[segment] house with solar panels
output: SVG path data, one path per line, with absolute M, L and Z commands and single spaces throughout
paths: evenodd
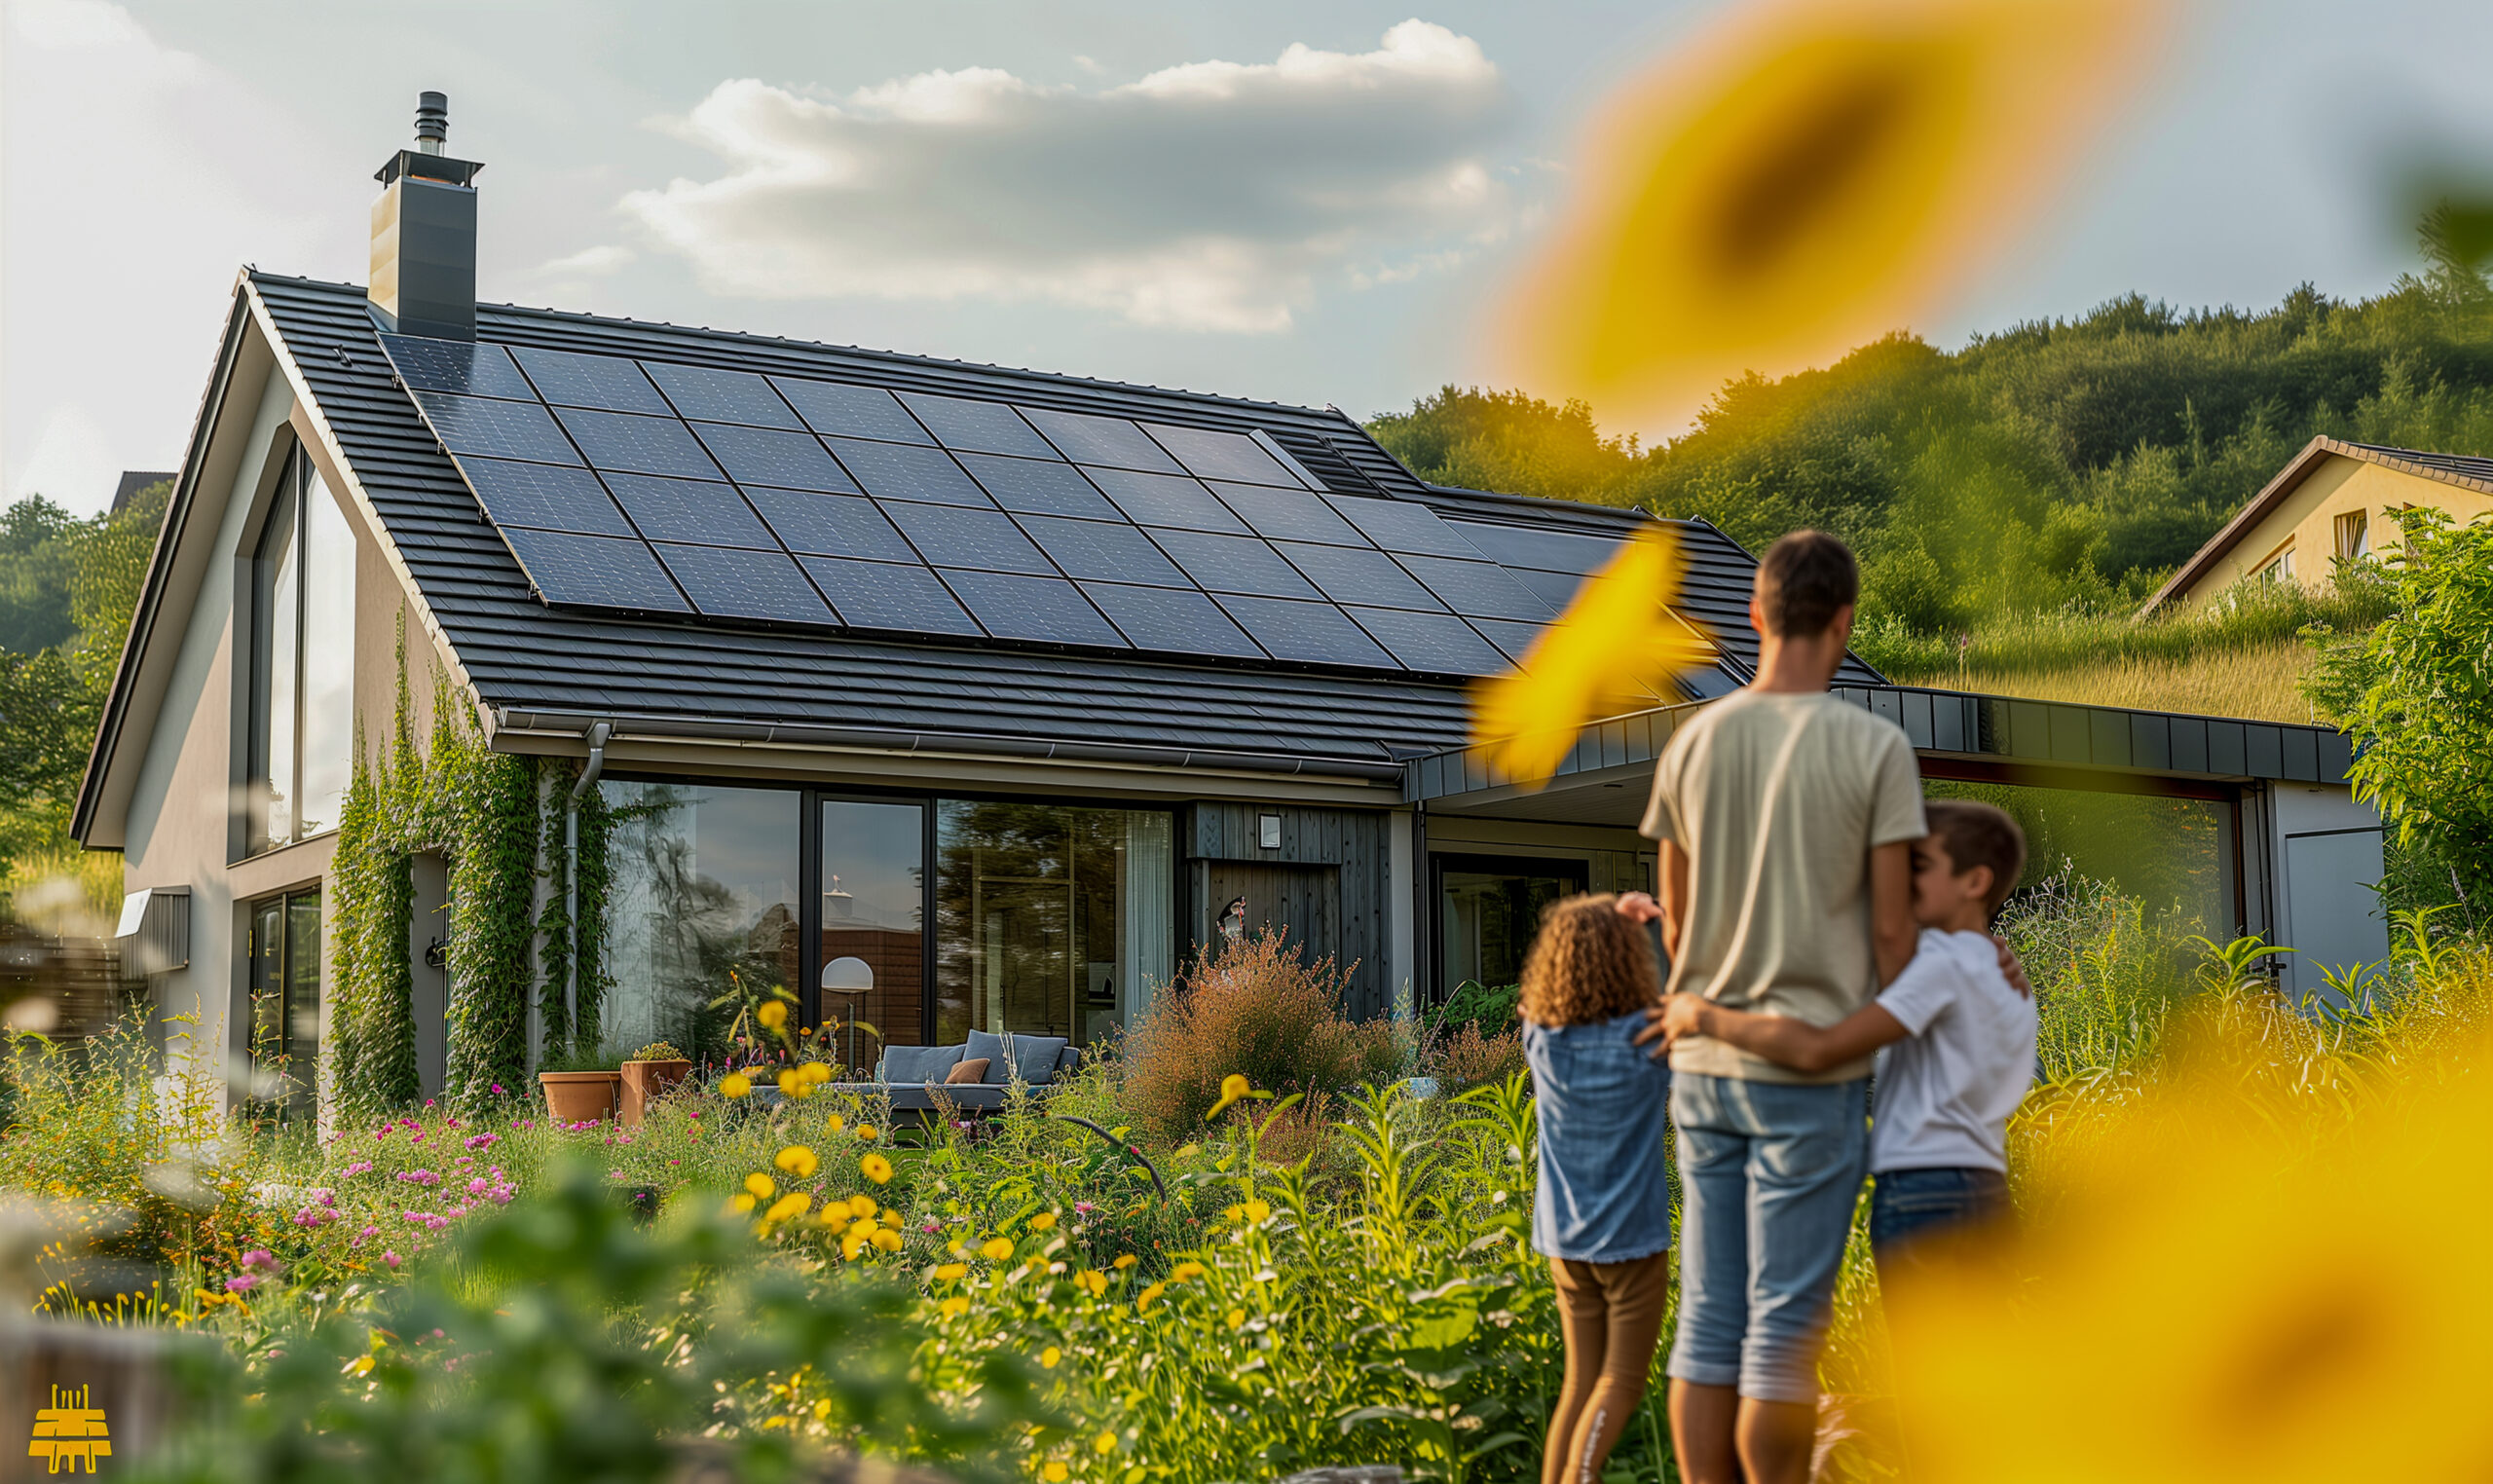
M 381 170 L 370 287 L 243 272 L 75 811 L 82 841 L 126 852 L 130 935 L 164 1017 L 193 1014 L 210 1051 L 259 1053 L 253 1018 L 297 1063 L 317 1059 L 336 944 L 337 830 L 351 777 L 406 695 L 426 735 L 437 699 L 492 752 L 540 759 L 545 805 L 575 827 L 544 832 L 541 880 L 565 880 L 580 809 L 599 819 L 607 883 L 595 985 L 606 1045 L 696 1041 L 723 964 L 747 964 L 806 995 L 805 1019 L 865 1020 L 889 1044 L 952 1044 L 974 1028 L 1102 1042 L 1223 927 L 1269 926 L 1346 968 L 1354 1012 L 1409 1015 L 1467 981 L 1512 982 L 1543 905 L 1573 890 L 1651 888 L 1655 855 L 1636 834 L 1654 759 L 1677 723 L 1750 678 L 1749 554 L 1701 521 L 1677 526 L 1691 562 L 1682 606 L 1718 637 L 1714 663 L 1642 710 L 1593 724 L 1546 787 L 1522 788 L 1470 744 L 1467 687 L 1508 667 L 1647 513 L 1433 485 L 1412 475 L 1343 413 L 872 351 L 475 302 L 476 166 L 443 154 L 438 116 Z M 2003 799 L 2028 823 L 2038 868 L 2102 877 L 2220 938 L 2252 931 L 2304 948 L 2287 974 L 2316 989 L 2317 966 L 2381 958 L 2379 819 L 2349 797 L 2347 742 L 2323 728 L 1896 687 L 1854 658 L 1837 687 L 1909 731 L 1930 789 Z M 418 854 L 404 949 L 424 1085 L 440 1085 L 462 960 L 448 862 Z M 508 986 L 536 1006 L 574 984 Z

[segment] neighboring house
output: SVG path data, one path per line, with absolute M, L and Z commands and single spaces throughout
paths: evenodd
M 140 492 L 160 484 L 168 483 L 178 476 L 172 471 L 124 471 L 119 478 L 107 510 L 109 516 L 119 516 Z
M 2493 458 L 2460 456 L 2340 441 L 2317 436 L 2149 600 L 2140 614 L 2203 605 L 2246 577 L 2295 581 L 2315 590 L 2331 582 L 2337 560 L 2382 556 L 2398 545 L 2397 510 L 2411 505 L 2439 509 L 2461 524 L 2493 511 Z
M 970 1026 L 1100 1039 L 1132 1021 L 1230 904 L 1349 968 L 1353 1011 L 1399 1015 L 1470 979 L 1511 982 L 1544 905 L 1567 891 L 1651 887 L 1654 854 L 1636 833 L 1654 755 L 1680 720 L 1750 678 L 1749 555 L 1707 524 L 1678 525 L 1692 562 L 1682 603 L 1720 637 L 1718 660 L 1646 711 L 1595 724 L 1546 788 L 1520 790 L 1470 746 L 1468 687 L 1511 664 L 1644 513 L 1424 484 L 1339 413 L 761 337 L 473 303 L 474 167 L 424 149 L 391 160 L 376 218 L 374 290 L 244 272 L 77 806 L 78 837 L 125 852 L 133 937 L 163 1017 L 196 1016 L 198 1049 L 221 1059 L 268 1039 L 303 1064 L 330 1038 L 340 818 L 360 735 L 368 758 L 405 696 L 416 734 L 464 717 L 493 754 L 540 758 L 546 819 L 590 779 L 608 824 L 604 1036 L 614 1047 L 701 1034 L 702 1006 L 734 963 L 810 991 L 833 959 L 864 959 L 874 983 L 862 1005 L 806 996 L 805 1020 L 852 1009 L 891 1042 L 958 1041 Z M 2378 819 L 2348 797 L 2344 739 L 2324 729 L 1895 688 L 1847 658 L 1840 693 L 1907 728 L 1934 789 L 1989 791 L 2028 818 L 2039 860 L 2116 880 L 2219 938 L 2258 931 L 2338 963 L 2386 951 L 2360 886 L 2380 872 Z M 419 852 L 403 937 L 358 935 L 365 951 L 398 955 L 426 1092 L 459 1061 L 463 994 L 544 1007 L 549 985 L 480 983 L 448 922 L 547 903 L 448 903 L 446 861 Z M 564 831 L 545 829 L 540 870 L 560 872 Z

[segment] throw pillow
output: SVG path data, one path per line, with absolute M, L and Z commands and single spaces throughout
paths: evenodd
M 895 1086 L 914 1086 L 944 1081 L 952 1066 L 962 1059 L 963 1048 L 957 1045 L 939 1047 L 891 1046 L 884 1050 L 879 1081 Z
M 984 1081 L 988 1065 L 988 1057 L 970 1058 L 966 1057 L 953 1065 L 944 1080 L 948 1085 L 978 1084 Z

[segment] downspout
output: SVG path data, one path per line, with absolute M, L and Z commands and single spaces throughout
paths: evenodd
M 605 748 L 613 732 L 612 723 L 601 721 L 592 724 L 586 734 L 589 743 L 587 761 L 569 797 L 566 814 L 565 922 L 572 939 L 567 956 L 566 1012 L 569 1038 L 576 1049 L 578 1030 L 577 1008 L 577 953 L 581 939 L 577 918 L 577 818 L 579 803 L 599 778 L 605 759 Z

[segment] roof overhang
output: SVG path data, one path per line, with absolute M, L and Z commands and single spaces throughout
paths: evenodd
M 2142 619 L 2198 582 L 2245 537 L 2332 459 L 2348 459 L 2485 495 L 2493 495 L 2493 484 L 2450 469 L 2400 458 L 2380 449 L 2322 436 L 2316 436 L 2231 519 L 2177 571 L 2138 612 Z
M 1833 693 L 1895 722 L 1914 743 L 1926 777 L 2115 793 L 2220 798 L 2245 784 L 2266 780 L 2343 785 L 2353 756 L 2349 739 L 2326 727 L 2060 703 L 1914 687 L 1842 687 Z M 1498 767 L 1485 747 L 1472 746 L 1415 760 L 1408 765 L 1404 798 L 1433 812 L 1544 822 L 1634 828 L 1644 816 L 1654 764 L 1673 732 L 1706 703 L 1693 703 L 1609 719 L 1587 727 L 1554 776 L 1538 786 L 1520 783 Z

